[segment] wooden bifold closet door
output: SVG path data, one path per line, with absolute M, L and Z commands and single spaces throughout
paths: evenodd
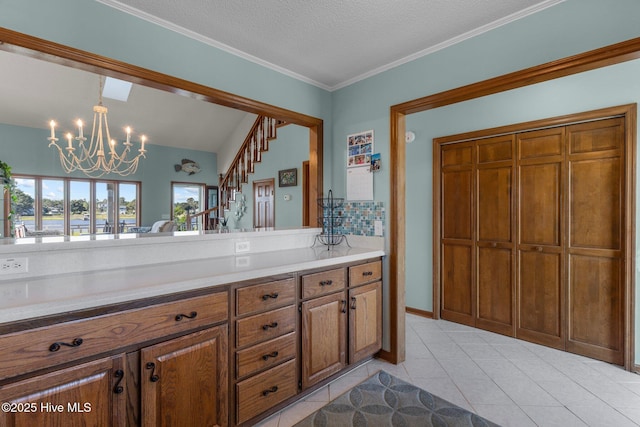
M 440 230 L 439 253 L 440 317 L 446 319 L 618 364 L 624 364 L 625 269 L 625 117 L 616 117 L 531 131 L 519 130 L 499 136 L 439 144 L 439 218 Z

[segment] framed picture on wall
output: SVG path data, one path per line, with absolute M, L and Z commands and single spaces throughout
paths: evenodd
M 278 173 L 278 177 L 279 187 L 284 187 L 297 186 L 297 168 L 292 168 L 294 169 L 280 170 Z

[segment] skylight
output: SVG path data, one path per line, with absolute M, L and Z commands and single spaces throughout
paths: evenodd
M 103 97 L 120 101 L 126 102 L 130 93 L 132 87 L 132 83 L 110 77 L 106 77 L 102 95 Z

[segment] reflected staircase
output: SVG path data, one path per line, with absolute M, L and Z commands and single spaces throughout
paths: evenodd
M 191 223 L 193 219 L 202 216 L 205 230 L 215 229 L 217 225 L 217 218 L 225 209 L 229 209 L 231 201 L 235 201 L 235 195 L 240 189 L 242 185 L 248 183 L 249 174 L 254 173 L 254 165 L 262 161 L 262 153 L 268 151 L 270 141 L 277 138 L 277 128 L 287 124 L 283 121 L 259 114 L 225 175 L 220 174 L 219 189 L 219 206 L 208 210 L 187 215 L 187 228 L 191 230 Z

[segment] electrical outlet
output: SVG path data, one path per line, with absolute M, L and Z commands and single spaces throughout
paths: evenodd
M 240 242 L 235 242 L 235 251 L 236 253 L 243 252 L 248 252 L 250 249 L 250 242 L 248 241 L 238 241 Z
M 383 234 L 383 225 L 381 220 L 375 220 L 374 223 L 374 235 L 378 236 L 382 236 Z
M 21 273 L 28 273 L 28 258 L 24 257 L 16 258 L 0 259 L 0 275 L 16 274 Z

